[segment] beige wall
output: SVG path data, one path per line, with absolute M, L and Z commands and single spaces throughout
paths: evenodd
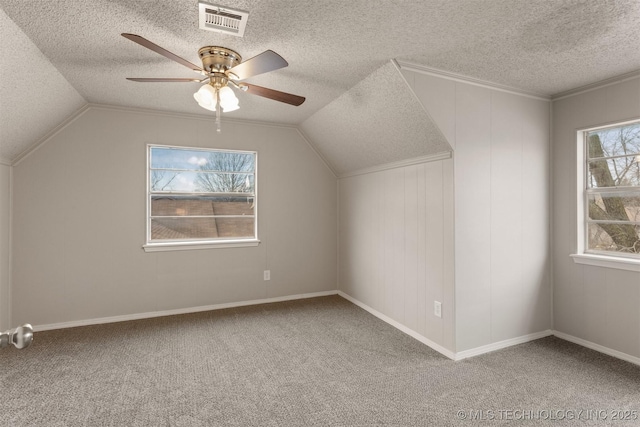
M 554 326 L 557 331 L 636 357 L 640 357 L 640 273 L 592 266 L 575 264 L 569 255 L 577 252 L 577 183 L 576 170 L 577 154 L 576 129 L 612 123 L 640 117 L 640 77 L 631 80 L 555 101 L 553 107 L 553 236 Z
M 337 210 L 336 178 L 293 128 L 224 122 L 221 134 L 215 133 L 213 120 L 164 114 L 93 107 L 14 167 L 13 320 L 18 323 L 27 321 L 39 325 L 202 306 L 332 290 L 337 286 L 336 246 Z M 146 147 L 147 143 L 248 150 L 258 151 L 259 223 L 260 246 L 254 247 L 145 253 L 141 247 L 145 240 L 145 181 Z M 263 272 L 271 269 L 271 281 L 263 281 Z
M 490 89 L 404 69 L 405 77 L 426 109 L 454 149 L 455 223 L 455 350 L 459 352 L 547 331 L 552 328 L 549 241 L 549 121 L 550 105 L 546 101 Z
M 413 165 L 339 179 L 339 288 L 345 293 L 449 351 L 454 352 L 453 253 L 453 161 L 449 159 Z M 442 318 L 434 316 L 434 301 L 442 302 Z
M 0 332 L 10 328 L 11 303 L 10 298 L 10 198 L 10 166 L 0 163 Z

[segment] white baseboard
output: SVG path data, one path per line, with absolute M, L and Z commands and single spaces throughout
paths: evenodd
M 367 311 L 382 320 L 410 336 L 426 345 L 434 350 L 451 359 L 456 361 L 456 355 L 455 353 L 436 343 L 421 335 L 415 331 L 396 321 L 387 316 L 352 297 L 342 291 L 338 291 L 337 294 Z
M 553 335 L 552 329 L 539 332 L 525 335 L 501 341 L 459 352 L 456 353 L 456 360 L 460 360 L 509 347 Z
M 454 352 L 432 341 L 413 330 L 341 291 L 332 290 L 327 291 L 245 301 L 226 303 L 195 307 L 108 317 L 33 326 L 34 332 L 43 331 L 126 321 L 200 312 L 255 305 L 334 295 L 339 295 L 354 304 L 445 356 L 450 359 L 457 361 L 553 335 L 559 338 L 640 366 L 640 358 L 564 333 L 553 330 L 547 330 L 510 339 L 459 352 Z
M 614 357 L 619 359 L 624 360 L 637 365 L 640 365 L 640 358 L 635 356 L 630 355 L 595 343 L 579 338 L 573 336 L 568 334 L 557 331 L 553 331 L 553 335 L 559 338 L 582 346 Z
M 337 291 L 339 295 L 365 310 L 394 327 L 414 338 L 438 352 L 451 359 L 457 361 L 482 354 L 519 344 L 545 337 L 553 335 L 553 331 L 549 330 L 518 337 L 463 351 L 456 353 L 432 341 L 413 330 L 374 309 L 341 291 Z
M 82 320 L 41 325 L 35 325 L 33 328 L 35 332 L 50 330 L 101 324 L 144 319 L 166 316 L 176 315 L 223 309 L 262 304 L 288 301 L 302 299 L 319 297 L 332 295 L 336 295 L 338 291 L 333 290 L 320 292 L 301 294 L 247 301 L 234 302 L 186 308 L 133 314 Z

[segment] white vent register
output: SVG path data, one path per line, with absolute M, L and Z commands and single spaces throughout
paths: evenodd
M 199 28 L 205 30 L 234 35 L 234 36 L 243 37 L 249 13 L 245 11 L 230 8 L 200 1 L 199 3 Z

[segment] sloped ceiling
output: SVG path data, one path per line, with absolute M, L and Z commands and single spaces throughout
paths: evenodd
M 312 141 L 322 141 L 318 146 L 318 151 L 333 167 L 335 172 L 339 175 L 387 163 L 449 151 L 451 148 L 445 138 L 411 91 L 395 65 L 388 62 L 336 99 L 304 121 L 300 127 L 304 134 Z
M 0 63 L 0 158 L 10 160 L 14 158 L 84 105 L 86 101 L 69 83 L 19 28 L 0 9 L 0 51 L 5 53 Z M 33 64 L 37 64 L 37 73 L 32 72 Z
M 239 94 L 241 108 L 225 117 L 317 128 L 316 113 L 335 121 L 339 115 L 328 112 L 348 105 L 341 97 L 394 59 L 496 83 L 532 93 L 548 96 L 640 69 L 640 4 L 637 0 L 595 1 L 571 0 L 405 0 L 351 1 L 335 0 L 311 1 L 289 0 L 214 0 L 220 4 L 250 11 L 244 39 L 197 29 L 197 0 L 0 0 L 3 56 L 0 89 L 2 106 L 0 156 L 12 159 L 52 129 L 84 102 L 154 109 L 209 116 L 192 99 L 197 83 L 138 83 L 127 81 L 125 77 L 194 77 L 193 72 L 120 36 L 122 32 L 136 33 L 194 63 L 199 63 L 197 49 L 206 45 L 221 45 L 238 51 L 246 60 L 270 48 L 289 61 L 289 67 L 247 80 L 251 83 L 305 96 L 308 100 L 298 108 L 243 93 Z M 318 151 L 328 153 L 335 151 L 335 142 L 320 132 L 308 131 Z M 405 109 L 387 111 L 386 123 L 401 122 Z M 337 170 L 355 169 L 374 160 L 355 162 L 332 166 Z M 339 120 L 358 119 L 366 112 L 344 110 Z M 411 144 L 411 133 L 397 138 L 396 144 Z M 363 105 L 375 117 L 378 106 Z M 324 124 L 325 130 L 341 126 L 338 122 Z M 415 149 L 401 146 L 397 150 L 410 154 Z

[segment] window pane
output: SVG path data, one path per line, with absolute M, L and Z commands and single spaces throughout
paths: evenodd
M 235 192 L 246 193 L 254 193 L 255 189 L 254 178 L 253 174 L 243 173 L 223 173 L 197 172 L 193 171 L 185 172 L 169 170 L 152 170 L 150 178 L 150 190 L 153 192 L 175 192 L 198 193 L 214 192 L 219 193 Z
M 626 126 L 599 130 L 587 133 L 587 141 L 589 158 L 593 158 L 617 156 L 640 154 L 640 123 L 634 123 Z
M 597 193 L 588 195 L 588 218 L 592 220 L 625 221 L 635 221 L 640 222 L 640 194 L 637 192 L 618 192 L 614 193 Z
M 254 218 L 198 218 L 185 217 L 181 218 L 155 218 L 151 219 L 151 240 L 175 240 L 198 239 L 235 238 L 244 237 L 249 238 L 254 237 Z
M 638 239 L 639 226 L 624 224 L 600 224 L 588 223 L 588 249 L 592 250 L 613 252 L 635 254 L 640 253 L 640 243 Z
M 640 169 L 639 165 L 640 155 L 638 156 L 631 156 L 605 160 L 593 160 L 589 162 L 587 176 L 589 188 L 601 188 L 621 186 L 640 186 Z
M 197 192 L 196 182 L 197 173 L 193 172 L 185 172 L 166 170 L 152 170 L 150 177 L 150 191 L 157 191 L 192 192 Z
M 253 153 L 213 151 L 164 147 L 151 147 L 151 158 L 150 165 L 152 169 L 168 169 L 191 170 L 214 171 L 222 171 L 233 172 L 238 171 L 251 172 L 255 169 L 254 160 L 255 158 Z
M 254 215 L 254 201 L 253 197 L 201 197 L 173 196 L 153 195 L 151 201 L 151 215 L 155 217 L 160 216 L 186 216 L 239 215 Z

